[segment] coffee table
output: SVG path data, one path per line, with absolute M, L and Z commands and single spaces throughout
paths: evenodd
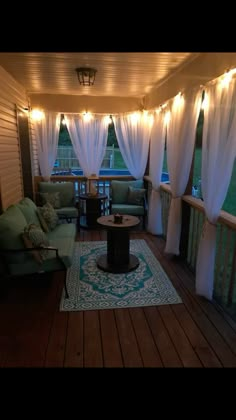
M 115 273 L 125 273 L 133 270 L 137 268 L 139 264 L 138 258 L 130 253 L 130 244 L 129 233 L 131 228 L 138 225 L 140 221 L 138 217 L 127 215 L 123 215 L 122 223 L 114 223 L 114 215 L 109 215 L 97 218 L 97 223 L 107 230 L 107 253 L 100 256 L 97 260 L 97 266 L 104 271 Z

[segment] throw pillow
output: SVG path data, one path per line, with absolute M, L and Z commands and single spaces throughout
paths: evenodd
M 42 228 L 45 233 L 48 233 L 49 231 L 49 229 L 45 220 L 43 216 L 40 211 L 40 208 L 38 208 L 37 211 L 37 215 L 40 222 Z
M 25 246 L 25 248 L 32 248 L 34 247 L 33 244 L 29 238 L 27 233 L 23 233 L 22 236 L 23 241 Z M 39 250 L 32 250 L 31 253 L 36 261 L 37 262 L 40 264 L 42 263 L 42 258 L 40 254 Z
M 145 196 L 146 190 L 144 189 L 140 189 L 134 188 L 129 186 L 128 190 L 128 194 L 127 203 L 130 204 L 137 205 L 141 205 L 143 204 L 143 200 Z
M 46 223 L 49 229 L 50 230 L 54 230 L 59 221 L 58 216 L 54 209 L 51 205 L 50 203 L 46 203 L 43 207 L 40 208 L 40 212 Z
M 29 224 L 24 228 L 24 232 L 22 236 L 25 246 L 25 247 L 29 248 L 34 247 L 45 247 L 49 246 L 49 241 L 40 227 L 34 224 Z M 48 250 L 32 250 L 32 254 L 34 258 L 38 263 L 42 263 L 42 261 L 46 258 L 48 254 Z
M 50 193 L 44 192 L 46 193 L 40 193 L 41 201 L 42 205 L 47 204 L 45 203 L 49 203 L 53 206 L 52 207 L 56 209 L 61 208 L 60 195 L 60 193 L 58 192 Z

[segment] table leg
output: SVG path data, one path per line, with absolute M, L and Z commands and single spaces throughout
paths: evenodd
M 129 238 L 129 234 L 128 230 L 121 231 L 110 230 L 108 231 L 107 232 L 107 259 L 109 264 L 120 265 L 124 265 L 129 264 L 129 249 L 130 243 Z
M 115 273 L 125 273 L 133 270 L 137 268 L 139 264 L 138 258 L 129 252 L 130 243 L 128 230 L 122 230 L 112 229 L 107 231 L 107 253 L 100 256 L 97 261 L 97 264 L 99 268 L 105 271 Z

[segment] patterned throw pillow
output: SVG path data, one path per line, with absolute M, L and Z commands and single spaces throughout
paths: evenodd
M 128 191 L 128 196 L 127 203 L 130 204 L 137 205 L 141 205 L 143 204 L 143 200 L 145 196 L 146 190 L 144 189 L 140 189 L 134 188 L 129 186 Z
M 59 221 L 58 216 L 54 209 L 50 203 L 46 203 L 43 207 L 39 208 L 40 210 L 40 212 L 46 223 L 49 229 L 50 230 L 54 230 L 57 225 Z
M 60 193 L 58 192 L 50 193 L 44 192 L 46 193 L 40 193 L 40 196 L 42 205 L 47 204 L 45 203 L 49 203 L 53 206 L 52 207 L 56 209 L 61 208 L 60 195 Z
M 37 215 L 40 222 L 42 228 L 45 233 L 48 233 L 49 231 L 49 229 L 45 220 L 41 213 L 40 208 L 38 208 L 37 211 Z
M 29 248 L 34 247 L 45 247 L 49 246 L 49 242 L 46 236 L 40 227 L 34 224 L 29 224 L 24 228 L 24 232 L 22 236 L 25 246 L 25 247 Z M 46 258 L 48 254 L 48 250 L 32 250 L 32 254 L 35 259 L 38 263 L 42 263 L 42 261 Z

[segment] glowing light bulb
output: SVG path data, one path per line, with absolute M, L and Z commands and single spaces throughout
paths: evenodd
M 132 124 L 136 124 L 138 121 L 140 117 L 140 116 L 137 112 L 132 114 L 131 115 L 131 120 Z
M 222 88 L 224 88 L 228 87 L 230 82 L 232 79 L 232 74 L 231 72 L 227 72 L 220 81 L 220 84 Z
M 204 110 L 208 109 L 209 105 L 209 98 L 206 92 L 205 91 L 205 95 L 203 100 L 201 104 L 201 109 Z
M 165 115 L 164 120 L 165 125 L 168 125 L 170 121 L 171 117 L 171 115 L 170 111 L 167 111 Z
M 44 112 L 40 110 L 36 109 L 34 109 L 33 111 L 32 109 L 31 116 L 34 121 L 41 121 L 44 117 Z
M 84 120 L 85 122 L 89 122 L 92 118 L 92 116 L 90 112 L 87 112 L 83 114 Z
M 112 121 L 111 117 L 107 115 L 107 116 L 104 117 L 104 121 L 106 125 L 109 125 Z
M 174 107 L 175 108 L 179 108 L 183 103 L 184 99 L 182 94 L 181 93 L 177 93 L 179 94 L 175 96 L 173 105 Z

